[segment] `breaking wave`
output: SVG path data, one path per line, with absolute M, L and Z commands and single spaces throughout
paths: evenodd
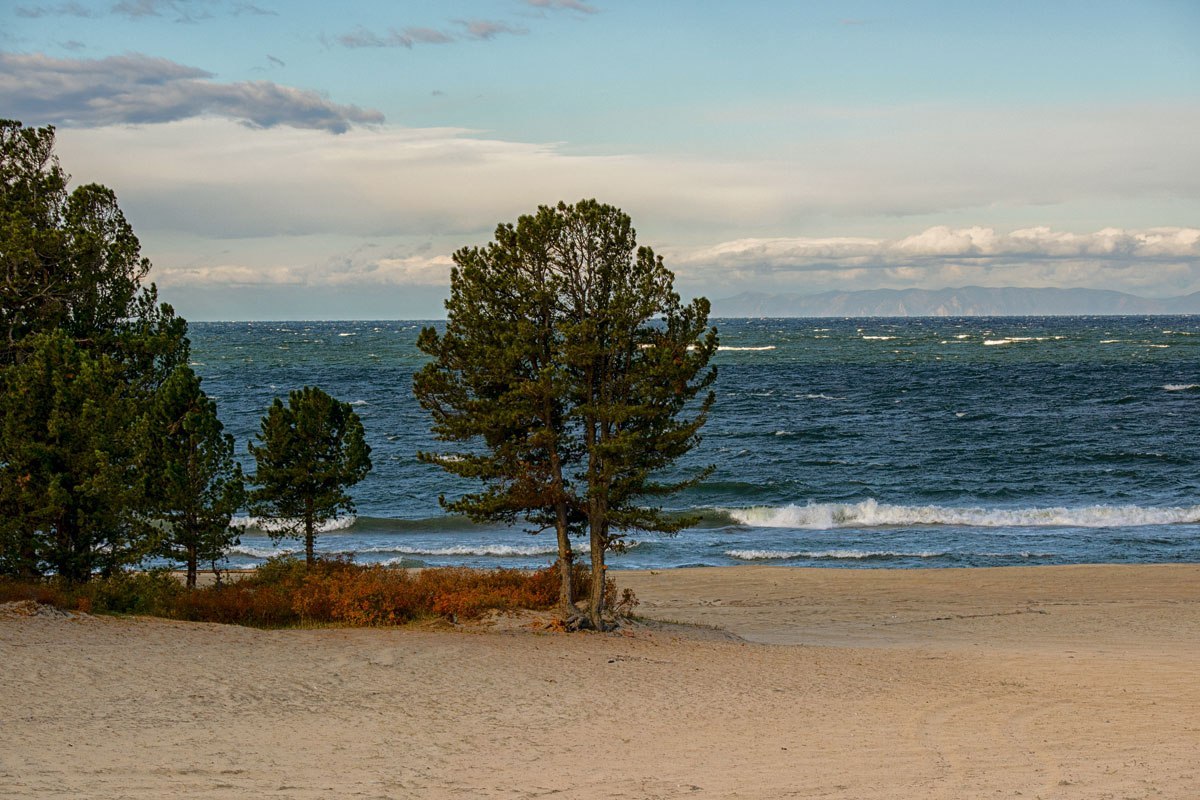
M 762 549 L 751 549 L 747 550 L 727 550 L 724 555 L 740 560 L 783 560 L 801 558 L 819 560 L 854 560 L 912 558 L 936 558 L 946 556 L 947 552 L 923 551 L 917 552 L 871 551 L 848 549 L 841 549 L 817 551 L 789 551 Z
M 1200 523 L 1200 506 L 1172 507 L 1155 507 L 1100 505 L 1073 508 L 1053 507 L 1004 509 L 998 508 L 958 508 L 929 505 L 895 505 L 880 503 L 872 499 L 852 504 L 833 503 L 722 509 L 734 523 L 754 527 L 770 527 L 822 529 L 924 525 L 944 525 L 968 527 L 1074 527 L 1103 528 Z
M 247 531 L 254 531 L 268 533 L 275 533 L 291 530 L 302 529 L 303 525 L 302 521 L 289 519 L 279 520 L 248 516 L 238 516 L 231 519 L 230 526 Z M 350 529 L 356 524 L 357 518 L 353 516 L 347 516 L 328 520 L 317 527 L 317 533 L 325 533 Z

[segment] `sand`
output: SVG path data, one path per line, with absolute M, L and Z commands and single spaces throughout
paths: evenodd
M 0 614 L 0 797 L 229 797 L 776 798 L 1200 798 L 1200 565 L 906 571 L 727 568 L 628 573 L 618 579 L 638 592 L 645 616 L 725 629 L 645 625 L 616 634 L 551 634 L 510 625 L 510 630 L 340 629 L 268 631 L 137 618 Z

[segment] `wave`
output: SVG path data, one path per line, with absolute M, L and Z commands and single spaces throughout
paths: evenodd
M 864 340 L 871 340 L 888 341 L 893 340 L 897 338 L 896 336 L 884 335 L 863 335 L 861 338 Z
M 727 351 L 731 352 L 746 351 L 771 351 L 776 349 L 776 345 L 766 345 L 764 346 L 718 346 L 718 351 Z
M 557 546 L 475 545 L 458 545 L 446 547 L 399 546 L 358 549 L 357 553 L 396 553 L 401 555 L 424 556 L 493 556 L 497 557 L 553 555 L 557 554 Z
M 248 516 L 236 516 L 230 522 L 230 526 L 247 531 L 257 531 L 267 533 L 278 533 L 291 530 L 302 529 L 303 525 L 302 521 L 298 519 L 276 519 Z M 352 516 L 333 518 L 317 526 L 316 531 L 322 533 L 352 529 L 356 524 L 359 518 Z
M 449 515 L 412 519 L 389 517 L 360 516 L 342 517 L 329 521 L 317 529 L 318 533 L 331 534 L 374 532 L 470 532 L 488 528 L 486 526 L 475 523 L 465 516 Z M 232 526 L 251 533 L 278 533 L 286 531 L 295 522 L 291 520 L 280 522 L 256 517 L 238 516 L 231 521 Z
M 994 346 L 1005 345 L 1014 343 L 1029 342 L 1052 341 L 1063 340 L 1066 336 L 1015 336 L 996 339 L 987 339 L 982 343 L 986 346 Z
M 245 545 L 239 545 L 232 548 L 227 552 L 232 555 L 240 555 L 260 559 L 265 559 L 282 555 L 290 555 L 303 552 L 302 548 L 262 548 Z
M 332 552 L 343 555 L 349 554 L 377 556 L 384 555 L 407 556 L 434 556 L 524 557 L 557 555 L 557 544 L 548 543 L 534 545 L 470 544 L 443 546 L 398 544 L 348 548 Z M 231 554 L 261 559 L 304 552 L 300 547 L 257 547 L 245 544 L 240 544 L 230 549 Z M 631 550 L 636 548 L 642 543 L 636 540 L 624 541 L 624 549 Z M 576 542 L 573 549 L 578 553 L 586 552 L 587 542 Z
M 1176 507 L 1156 507 L 1098 505 L 1074 508 L 1050 507 L 1015 509 L 991 508 L 959 508 L 929 505 L 914 506 L 885 504 L 870 499 L 859 503 L 847 504 L 834 503 L 722 509 L 734 523 L 754 527 L 775 527 L 813 529 L 859 528 L 922 525 L 944 525 L 970 527 L 1069 527 L 1102 528 L 1200 523 L 1200 506 Z
M 894 551 L 869 551 L 845 549 L 819 551 L 752 550 L 733 550 L 725 551 L 725 555 L 739 560 L 781 560 L 801 558 L 817 560 L 854 560 L 877 559 L 914 558 L 926 559 L 947 556 L 947 552 L 937 551 L 902 552 Z
M 1189 391 L 1193 390 L 1200 389 L 1200 384 L 1191 383 L 1189 384 L 1165 384 L 1161 387 L 1166 391 L 1171 392 Z

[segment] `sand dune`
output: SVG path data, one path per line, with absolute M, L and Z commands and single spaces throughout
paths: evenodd
M 744 640 L 702 629 L 644 626 L 613 635 L 423 630 L 260 630 L 144 619 L 10 615 L 0 621 L 0 797 L 238 797 L 891 798 L 1192 798 L 1200 795 L 1200 565 L 1140 567 L 1059 567 L 988 570 L 862 571 L 737 568 L 630 573 L 619 578 L 639 593 L 647 616 L 722 626 Z

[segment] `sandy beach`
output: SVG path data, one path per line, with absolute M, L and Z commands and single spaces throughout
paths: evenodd
M 271 631 L 146 619 L 11 613 L 0 618 L 0 798 L 278 797 L 849 798 L 1196 798 L 1200 786 L 1200 564 L 893 571 L 738 567 L 623 573 L 617 582 L 638 592 L 644 617 L 697 625 L 644 624 L 613 634 L 554 634 L 511 625 L 506 629 L 331 629 Z

